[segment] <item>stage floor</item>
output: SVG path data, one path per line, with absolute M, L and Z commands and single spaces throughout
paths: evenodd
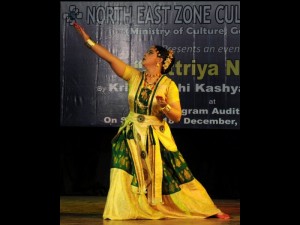
M 128 220 L 122 221 L 102 220 L 102 214 L 106 198 L 102 196 L 60 196 L 60 225 L 141 225 L 193 225 L 197 224 L 206 225 L 240 225 L 240 200 L 223 200 L 214 199 L 215 204 L 223 211 L 231 215 L 231 219 L 225 220 L 215 218 L 203 219 L 177 219 L 155 220 Z

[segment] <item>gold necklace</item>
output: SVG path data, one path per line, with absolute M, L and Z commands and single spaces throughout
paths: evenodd
M 147 73 L 146 72 L 145 81 L 148 85 L 151 85 L 156 84 L 156 83 L 159 79 L 161 75 L 160 73 L 153 75 L 151 75 Z M 151 83 L 147 81 L 148 79 L 149 78 L 156 78 L 155 81 Z
M 144 83 L 144 87 L 149 89 L 152 90 L 153 90 L 156 85 L 156 84 L 158 81 L 161 75 L 159 74 L 158 73 L 158 78 L 153 82 L 151 83 L 147 81 L 147 77 L 145 77 Z
M 153 90 L 155 86 L 157 81 L 156 81 L 153 83 L 148 83 L 145 79 L 144 83 L 144 87 L 149 89 L 152 90 Z
M 146 72 L 146 77 L 151 77 L 149 78 L 158 77 L 162 74 L 159 73 L 155 74 L 150 74 Z
M 150 86 L 151 85 L 155 85 L 157 81 L 157 79 L 155 82 L 151 83 L 146 80 L 145 79 L 145 83 Z

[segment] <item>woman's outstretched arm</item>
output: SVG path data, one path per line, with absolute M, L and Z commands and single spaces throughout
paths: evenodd
M 78 32 L 81 36 L 88 47 L 90 47 L 92 51 L 93 51 L 100 57 L 104 60 L 109 63 L 114 72 L 120 77 L 122 77 L 124 73 L 126 67 L 126 63 L 114 55 L 103 46 L 102 45 L 91 40 L 90 37 L 84 30 L 80 25 L 75 22 L 74 25 L 74 27 Z

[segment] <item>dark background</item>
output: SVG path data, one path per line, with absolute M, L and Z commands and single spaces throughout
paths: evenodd
M 60 195 L 81 194 L 93 194 L 98 195 L 106 191 L 105 187 L 108 183 L 110 154 L 110 140 L 116 134 L 116 129 L 104 128 L 60 127 L 60 81 L 59 77 L 60 71 L 59 47 L 60 37 L 60 1 L 43 1 L 43 5 L 26 2 L 15 3 L 9 8 L 3 7 L 8 14 L 7 21 L 2 24 L 4 28 L 4 38 L 13 44 L 3 50 L 5 56 L 16 56 L 16 61 L 10 57 L 6 57 L 5 68 L 10 68 L 12 73 L 4 73 L 2 77 L 4 94 L 2 105 L 2 129 L 3 133 L 1 157 L 2 192 L 4 203 L 4 215 L 18 224 L 23 224 L 25 219 L 31 224 L 59 224 Z M 278 101 L 279 98 L 274 98 L 274 93 L 283 94 L 275 90 L 268 96 L 261 97 L 266 93 L 266 87 L 278 87 L 278 85 L 269 86 L 270 82 L 278 80 L 270 80 L 268 76 L 259 76 L 260 80 L 266 78 L 265 85 L 255 86 L 255 92 L 250 88 L 244 92 L 250 93 L 252 103 L 260 106 L 254 107 L 249 103 L 247 111 L 251 117 L 247 120 L 253 127 L 253 142 L 243 141 L 244 145 L 252 149 L 242 154 L 255 161 L 255 165 L 241 173 L 242 166 L 247 163 L 241 161 L 241 153 L 240 130 L 172 130 L 177 144 L 194 174 L 206 188 L 212 197 L 226 197 L 239 198 L 241 187 L 240 183 L 241 178 L 249 180 L 248 171 L 257 180 L 265 179 L 268 183 L 290 187 L 289 181 L 281 180 L 278 184 L 278 175 L 286 175 L 282 170 L 281 163 L 285 154 L 280 154 L 280 160 L 270 160 L 270 156 L 274 157 L 274 152 L 270 145 L 278 145 L 284 140 L 278 124 L 257 112 L 257 109 L 270 109 L 271 99 Z M 269 199 L 279 201 L 273 195 L 267 200 L 267 195 L 275 186 L 262 185 L 255 182 L 247 182 L 247 189 L 251 189 L 244 198 L 248 196 L 251 205 L 251 200 L 263 199 L 266 204 L 256 204 L 256 208 L 263 207 L 260 215 L 264 215 Z M 252 43 L 264 45 L 258 49 L 266 49 L 266 40 L 262 41 L 262 35 L 252 36 L 253 29 L 246 29 L 251 37 L 251 42 L 244 47 L 250 46 L 248 53 L 257 46 Z M 263 149 L 271 151 L 266 157 L 255 149 L 261 141 L 268 140 L 265 134 L 273 132 L 270 140 L 264 146 L 260 144 Z M 249 14 L 251 25 L 260 23 L 259 19 Z M 273 162 L 281 170 L 275 171 L 265 163 Z M 249 215 L 246 221 L 257 220 L 257 216 Z M 270 72 L 271 67 L 265 67 L 265 63 L 258 63 L 267 69 L 266 74 Z M 276 179 L 266 179 L 275 173 Z M 26 32 L 20 32 L 21 27 L 27 28 Z M 39 28 L 34 21 L 43 23 Z M 252 65 L 246 66 L 242 65 L 253 70 Z M 267 216 L 268 222 L 273 217 Z M 15 52 L 16 47 L 22 50 Z M 286 160 L 291 165 L 298 165 L 290 162 Z M 260 170 L 267 167 L 268 171 Z M 253 42 L 256 36 L 258 42 Z M 282 143 L 286 148 L 287 142 Z M 253 59 L 247 61 L 253 63 Z
M 206 189 L 212 198 L 240 199 L 240 188 L 239 183 L 240 173 L 240 130 L 212 130 L 171 128 L 179 150 L 183 155 L 189 166 L 193 174 Z M 117 132 L 117 128 L 67 127 L 60 127 L 60 195 L 97 195 L 106 196 L 109 185 L 109 176 L 111 152 L 111 140 Z

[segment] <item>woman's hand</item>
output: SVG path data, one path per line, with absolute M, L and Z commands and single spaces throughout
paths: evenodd
M 166 99 L 165 99 L 161 96 L 157 95 L 156 97 L 157 101 L 161 108 L 164 108 L 167 104 Z
M 90 38 L 89 36 L 84 30 L 78 23 L 74 22 L 73 25 L 74 27 L 78 32 L 81 36 L 85 42 Z
M 161 108 L 160 110 L 165 114 L 168 118 L 176 123 L 180 122 L 181 116 L 182 115 L 180 101 L 177 101 L 170 104 L 168 104 L 167 99 L 165 99 L 161 96 L 156 96 L 157 101 L 158 103 Z
M 90 37 L 78 23 L 74 22 L 73 25 L 76 30 L 80 35 L 83 39 L 86 45 L 95 53 L 101 58 L 107 62 L 108 62 L 111 67 L 116 74 L 120 77 L 123 77 L 125 70 L 127 64 L 119 58 L 113 54 L 107 49 L 99 43 L 95 43 L 94 41 L 90 39 Z

